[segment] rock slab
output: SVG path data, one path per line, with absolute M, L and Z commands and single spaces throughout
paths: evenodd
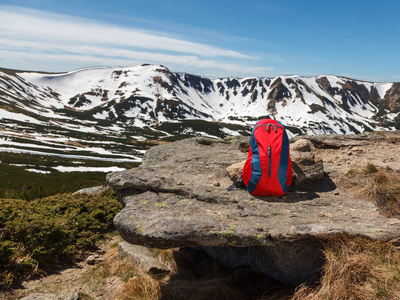
M 268 268 L 266 263 L 253 263 L 251 268 L 265 271 L 276 278 L 287 278 L 288 283 L 296 283 L 312 276 L 312 272 L 306 272 L 307 276 L 298 272 L 291 275 L 292 270 L 279 263 L 280 256 L 267 255 L 283 245 L 292 245 L 296 249 L 296 244 L 305 241 L 304 250 L 314 252 L 316 248 L 316 242 L 338 233 L 367 236 L 374 239 L 389 240 L 400 236 L 400 220 L 387 218 L 381 215 L 373 204 L 367 201 L 354 199 L 343 192 L 327 190 L 297 192 L 278 197 L 254 198 L 244 190 L 225 191 L 231 182 L 226 170 L 228 166 L 246 159 L 247 154 L 244 150 L 250 139 L 241 137 L 223 140 L 201 139 L 194 138 L 152 148 L 147 153 L 142 165 L 139 168 L 108 174 L 106 180 L 118 193 L 124 206 L 123 210 L 115 217 L 114 222 L 122 237 L 129 243 L 158 248 L 168 248 L 194 246 L 229 249 L 230 257 L 240 265 L 239 257 L 246 247 L 267 247 L 262 251 L 252 253 L 264 253 L 258 258 L 253 258 L 253 262 L 268 257 L 273 261 Z M 230 258 L 223 258 L 226 251 L 211 250 L 207 251 L 227 262 Z M 319 260 L 310 255 L 308 265 Z M 288 260 L 294 265 L 300 263 Z

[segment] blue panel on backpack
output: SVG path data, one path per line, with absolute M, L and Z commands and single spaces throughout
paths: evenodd
M 252 153 L 252 159 L 251 163 L 252 167 L 252 173 L 247 189 L 248 192 L 251 193 L 255 190 L 261 178 L 262 174 L 261 165 L 259 157 L 259 152 L 258 145 L 257 143 L 254 135 L 252 135 L 250 142 L 251 149 Z
M 286 185 L 287 179 L 288 164 L 289 156 L 289 140 L 285 129 L 283 133 L 282 143 L 282 147 L 279 164 L 278 177 L 279 182 L 284 192 L 285 192 L 291 187 Z M 278 121 L 279 124 L 284 128 L 282 124 Z

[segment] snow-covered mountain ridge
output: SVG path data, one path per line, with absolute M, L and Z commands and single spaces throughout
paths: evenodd
M 9 152 L 29 153 L 35 156 L 62 157 L 66 167 L 78 170 L 75 164 L 90 160 L 95 162 L 84 165 L 109 167 L 114 166 L 124 167 L 139 161 L 147 148 L 162 141 L 170 141 L 180 138 L 199 135 L 218 137 L 251 133 L 251 129 L 257 120 L 263 117 L 270 117 L 282 121 L 287 127 L 291 136 L 298 134 L 346 133 L 358 133 L 366 131 L 400 129 L 400 83 L 379 83 L 365 82 L 332 75 L 305 76 L 281 76 L 257 78 L 230 78 L 212 79 L 183 73 L 173 73 L 163 66 L 145 65 L 126 68 L 90 68 L 55 74 L 0 69 L 0 153 Z M 48 168 L 39 165 L 35 171 L 49 172 Z
M 372 83 L 329 75 L 309 76 L 283 76 L 259 78 L 226 78 L 211 80 L 203 77 L 180 73 L 172 73 L 166 67 L 153 65 L 142 65 L 128 68 L 88 68 L 60 74 L 50 74 L 9 71 L 0 73 L 0 109 L 2 118 L 19 119 L 22 112 L 31 121 L 50 120 L 54 122 L 70 122 L 72 113 L 75 121 L 84 124 L 89 121 L 94 125 L 104 120 L 113 121 L 115 125 L 122 128 L 126 125 L 139 127 L 152 126 L 165 122 L 175 122 L 179 120 L 196 119 L 250 125 L 257 119 L 263 116 L 272 116 L 290 126 L 295 127 L 308 134 L 361 132 L 374 129 L 394 129 L 399 126 L 400 96 L 400 83 Z

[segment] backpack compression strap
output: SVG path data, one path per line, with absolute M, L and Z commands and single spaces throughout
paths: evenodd
M 227 191 L 231 191 L 236 188 L 246 189 L 246 187 L 243 181 L 242 174 L 237 180 L 237 181 L 232 184 L 232 185 L 227 188 Z

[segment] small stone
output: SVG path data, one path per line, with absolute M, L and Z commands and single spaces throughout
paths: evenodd
M 94 265 L 99 263 L 103 261 L 104 261 L 104 259 L 98 255 L 96 254 L 92 254 L 94 255 L 91 255 L 87 258 L 86 263 L 90 265 Z
M 242 175 L 243 168 L 246 161 L 247 160 L 243 160 L 243 161 L 233 164 L 226 168 L 226 170 L 230 179 L 234 182 Z
M 220 185 L 220 183 L 218 182 L 214 182 L 213 184 L 214 186 L 219 187 Z

